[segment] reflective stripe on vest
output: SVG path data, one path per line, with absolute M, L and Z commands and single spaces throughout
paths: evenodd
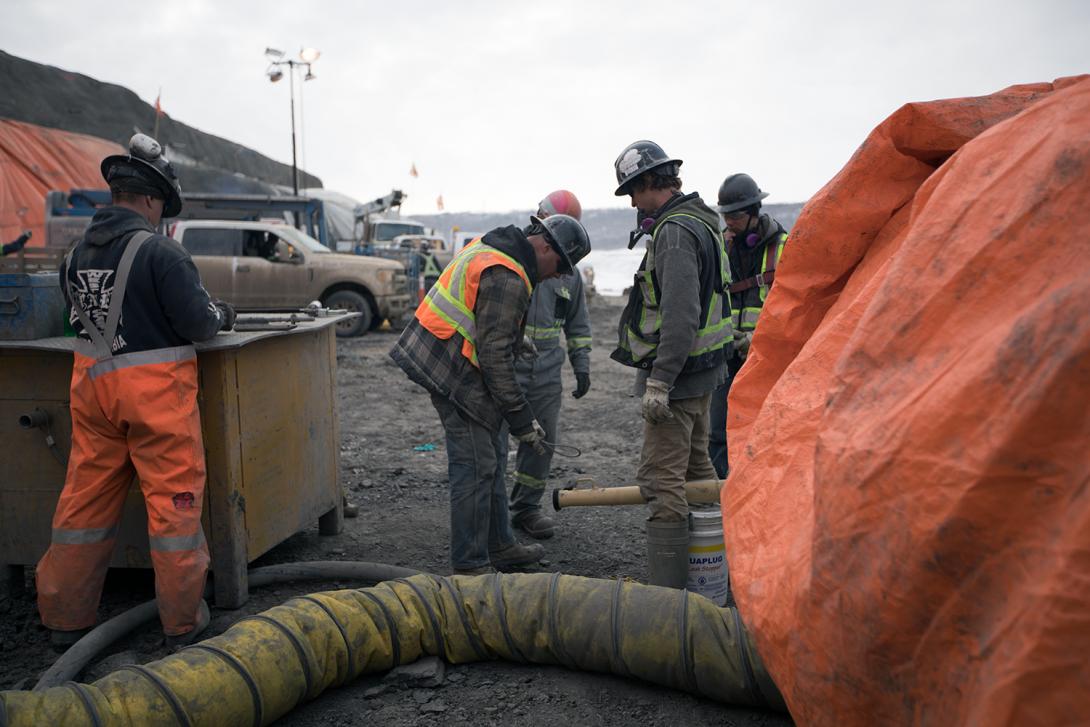
M 478 238 L 463 248 L 445 269 L 417 309 L 415 316 L 426 329 L 438 338 L 445 340 L 457 333 L 464 338 L 462 353 L 475 366 L 479 366 L 476 349 L 476 332 L 474 311 L 481 274 L 489 267 L 500 264 L 518 274 L 526 286 L 528 294 L 532 291 L 532 285 L 523 267 L 512 257 L 484 243 Z
M 755 329 L 764 302 L 773 283 L 775 271 L 785 243 L 787 239 L 787 233 L 781 233 L 778 240 L 767 245 L 762 259 L 761 272 L 753 278 L 747 279 L 756 283 L 753 287 L 757 288 L 762 306 L 745 306 L 739 310 L 737 309 L 731 310 L 734 317 L 734 327 L 741 331 L 751 331 Z
M 621 346 L 629 351 L 634 362 L 644 361 L 657 350 L 661 320 L 653 273 L 654 269 L 654 252 L 649 249 L 645 268 L 640 274 L 638 281 L 643 303 L 640 316 L 635 328 L 628 326 L 628 335 L 622 336 Z M 732 315 L 724 315 L 723 294 L 713 289 L 709 303 L 707 315 L 702 326 L 697 332 L 688 356 L 693 357 L 717 350 L 733 339 Z M 721 233 L 696 216 L 683 213 L 677 213 L 663 218 L 658 224 L 652 237 L 652 245 L 664 223 L 674 218 L 685 217 L 695 220 L 707 229 L 718 249 L 720 287 L 725 290 L 730 282 L 729 264 Z

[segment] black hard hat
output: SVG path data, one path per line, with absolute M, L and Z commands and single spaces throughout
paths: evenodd
M 618 186 L 615 192 L 616 197 L 628 194 L 627 185 L 643 173 L 669 165 L 673 165 L 673 169 L 661 169 L 664 173 L 669 172 L 676 175 L 683 160 L 670 158 L 658 144 L 645 140 L 640 140 L 628 145 L 615 160 L 615 169 Z
M 591 248 L 589 237 L 585 229 L 579 221 L 572 217 L 564 214 L 554 214 L 544 218 L 531 215 L 531 222 L 533 226 L 539 226 L 545 228 L 545 238 L 558 253 L 569 271 L 573 270 L 575 265 L 590 252 Z
M 128 155 L 112 155 L 105 158 L 100 167 L 102 175 L 111 188 L 118 191 L 152 195 L 164 200 L 163 218 L 174 217 L 180 213 L 182 205 L 180 184 L 171 164 L 163 155 L 161 146 L 154 138 L 139 133 L 130 138 Z
M 727 177 L 720 187 L 718 195 L 718 211 L 722 214 L 730 213 L 756 205 L 770 195 L 761 191 L 757 184 L 748 174 L 738 173 Z

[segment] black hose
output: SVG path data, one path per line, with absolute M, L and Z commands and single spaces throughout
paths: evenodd
M 138 605 L 98 625 L 60 656 L 54 664 L 42 674 L 32 691 L 40 691 L 72 681 L 100 652 L 133 630 L 150 621 L 158 615 L 157 600 L 153 600 Z M 248 572 L 248 587 L 256 587 L 298 580 L 355 580 L 377 582 L 409 577 L 422 573 L 414 569 L 378 563 L 350 561 L 316 561 L 273 565 L 253 569 Z M 206 586 L 206 595 L 210 593 L 210 586 Z

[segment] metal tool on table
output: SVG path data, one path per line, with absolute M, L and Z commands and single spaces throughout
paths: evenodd
M 280 308 L 236 309 L 237 315 L 234 331 L 241 332 L 280 331 L 292 330 L 300 323 L 305 323 L 313 321 L 318 318 L 324 318 L 345 315 L 350 311 L 322 307 L 317 300 L 302 308 Z

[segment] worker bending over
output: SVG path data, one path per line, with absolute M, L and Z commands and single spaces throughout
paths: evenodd
M 526 233 L 515 226 L 497 228 L 470 243 L 450 262 L 389 354 L 413 381 L 427 389 L 445 430 L 451 503 L 451 562 L 455 574 L 486 573 L 496 568 L 537 563 L 545 553 L 540 544 L 522 545 L 515 541 L 510 524 L 505 477 L 507 447 L 505 421 L 514 437 L 543 454 L 547 437 L 516 381 L 515 360 L 533 287 L 541 281 L 574 271 L 574 264 L 589 252 L 590 242 L 580 222 L 567 215 L 555 215 L 543 220 L 534 216 Z
M 233 325 L 234 313 L 229 306 L 212 302 L 188 253 L 175 240 L 153 233 L 162 218 L 179 214 L 182 194 L 175 173 L 156 140 L 139 133 L 130 140 L 129 154 L 104 158 L 100 169 L 111 191 L 112 205 L 97 211 L 83 237 L 60 267 L 60 281 L 76 336 L 71 391 L 72 446 L 65 484 L 53 518 L 51 544 L 36 570 L 39 611 L 55 648 L 65 650 L 93 626 L 125 499 L 134 476 L 138 477 L 146 505 L 151 558 L 155 573 L 158 608 L 168 647 L 191 643 L 209 622 L 209 611 L 202 597 L 209 557 L 200 521 L 205 485 L 205 460 L 197 401 L 197 361 L 192 342 L 209 339 Z
M 590 352 L 592 340 L 584 288 L 579 269 L 574 269 L 572 273 L 541 281 L 534 289 L 529 306 L 525 330 L 534 344 L 537 356 L 518 356 L 515 364 L 517 380 L 549 442 L 558 443 L 558 426 L 562 397 L 561 371 L 565 358 L 559 337 L 564 334 L 568 358 L 576 378 L 575 398 L 582 398 L 590 389 Z M 521 442 L 518 448 L 510 504 L 512 524 L 534 538 L 545 539 L 554 536 L 555 521 L 541 512 L 541 501 L 550 472 L 553 450 L 548 446 L 541 455 L 529 444 Z M 566 190 L 557 190 L 539 202 L 537 217 L 543 220 L 554 214 L 565 214 L 577 220 L 581 219 L 581 206 L 574 194 Z
M 628 195 L 637 211 L 637 230 L 633 232 L 630 247 L 644 234 L 651 235 L 619 327 L 619 345 L 611 357 L 638 370 L 634 394 L 642 397 L 644 440 L 636 480 L 650 508 L 647 530 L 650 583 L 684 589 L 688 576 L 688 551 L 677 543 L 687 543 L 689 510 L 684 487 L 686 481 L 716 478 L 708 453 L 708 418 L 711 393 L 726 379 L 725 348 L 732 341 L 731 317 L 725 291 L 730 277 L 716 214 L 695 193 L 681 194 L 680 160 L 670 158 L 659 145 L 649 141 L 637 141 L 625 148 L 615 162 L 618 196 Z

